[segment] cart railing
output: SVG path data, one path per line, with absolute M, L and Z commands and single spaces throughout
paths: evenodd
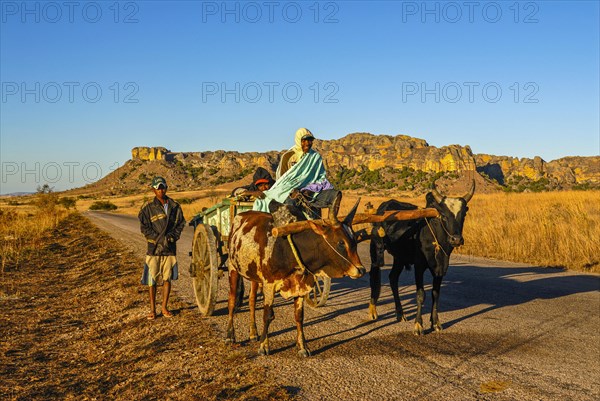
M 245 211 L 252 210 L 253 202 L 237 199 L 239 198 L 223 198 L 221 202 L 211 207 L 200 212 L 193 217 L 189 224 L 195 228 L 199 224 L 207 224 L 216 228 L 220 234 L 222 239 L 227 239 L 230 231 L 232 220 L 237 214 Z

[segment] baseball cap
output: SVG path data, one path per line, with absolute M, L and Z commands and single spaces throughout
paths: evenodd
M 314 140 L 315 139 L 311 131 L 305 128 L 299 128 L 296 134 L 297 135 L 301 132 L 302 132 L 302 135 L 301 140 L 312 139 Z M 297 136 L 295 137 L 297 138 Z
M 309 131 L 308 130 L 307 134 L 303 135 L 301 139 L 301 140 L 305 140 L 310 139 L 308 140 L 313 140 L 315 139 L 311 132 Z
M 160 185 L 163 185 L 166 189 L 167 185 L 166 181 L 163 177 L 157 176 L 155 177 L 154 177 L 152 181 L 151 186 L 156 189 L 159 189 Z

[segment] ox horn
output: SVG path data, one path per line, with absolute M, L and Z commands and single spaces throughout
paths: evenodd
M 470 201 L 475 191 L 475 188 L 476 184 L 474 178 L 472 181 L 471 187 L 468 193 L 462 197 L 465 201 L 467 203 Z
M 433 196 L 437 203 L 441 203 L 443 200 L 444 196 L 436 189 L 436 186 L 435 181 L 432 185 L 431 190 L 431 192 Z
M 344 218 L 343 223 L 344 224 L 348 226 L 351 226 L 359 204 L 359 203 L 361 199 L 360 196 L 354 206 L 346 217 Z
M 339 223 L 338 217 L 337 216 L 339 211 L 342 195 L 341 191 L 340 193 L 339 191 L 330 208 L 329 217 L 330 221 L 333 223 Z

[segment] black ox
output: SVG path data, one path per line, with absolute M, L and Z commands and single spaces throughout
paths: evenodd
M 433 277 L 431 323 L 432 329 L 438 332 L 442 330 L 438 314 L 438 305 L 442 280 L 448 269 L 450 255 L 454 248 L 464 244 L 462 235 L 463 225 L 468 209 L 467 204 L 472 197 L 475 189 L 475 182 L 473 181 L 470 191 L 462 197 L 447 197 L 441 194 L 433 187 L 432 191 L 426 194 L 427 208 L 435 208 L 439 213 L 439 217 L 407 221 L 387 222 L 374 224 L 370 244 L 371 264 L 370 277 L 371 295 L 369 309 L 370 319 L 377 319 L 376 303 L 380 295 L 381 283 L 381 267 L 384 263 L 384 251 L 388 251 L 393 257 L 393 266 L 389 275 L 389 279 L 395 303 L 397 321 L 406 321 L 399 297 L 398 280 L 403 269 L 414 265 L 415 269 L 416 297 L 417 305 L 414 334 L 419 335 L 423 334 L 422 307 L 425 300 L 424 281 L 424 272 L 428 269 Z M 377 214 L 392 210 L 407 210 L 418 209 L 415 205 L 390 199 L 379 206 Z

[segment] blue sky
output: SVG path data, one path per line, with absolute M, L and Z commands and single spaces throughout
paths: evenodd
M 24 2 L 2 0 L 0 9 L 1 161 L 0 193 L 30 191 L 47 182 L 61 191 L 96 179 L 128 160 L 133 146 L 164 146 L 174 151 L 230 150 L 247 151 L 281 150 L 292 145 L 295 129 L 305 126 L 322 139 L 336 139 L 352 132 L 416 136 L 437 147 L 450 144 L 470 145 L 473 152 L 524 157 L 539 155 L 547 161 L 570 155 L 590 156 L 600 154 L 599 87 L 599 7 L 597 1 L 462 2 L 410 1 L 272 2 L 130 1 Z

